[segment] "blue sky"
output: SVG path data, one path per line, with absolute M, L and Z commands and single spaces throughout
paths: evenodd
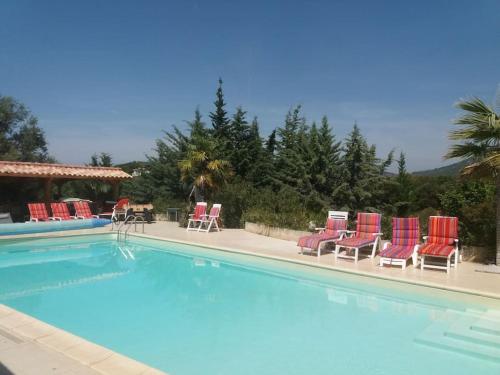
M 380 156 L 393 148 L 406 152 L 410 170 L 439 166 L 448 145 L 447 135 L 452 119 L 459 114 L 452 105 L 460 98 L 479 96 L 492 103 L 500 80 L 500 1 L 256 1 L 40 1 L 4 0 L 0 5 L 0 94 L 13 96 L 29 106 L 46 132 L 51 153 L 61 162 L 83 163 L 93 152 L 108 151 L 116 162 L 145 158 L 164 129 L 191 119 L 198 105 L 206 121 L 211 110 L 218 77 L 222 77 L 229 111 L 241 104 L 251 117 L 258 116 L 263 135 L 280 125 L 291 106 L 302 104 L 306 119 L 319 121 L 323 114 L 327 114 L 338 137 L 343 139 L 356 120 L 368 141 L 377 144 Z

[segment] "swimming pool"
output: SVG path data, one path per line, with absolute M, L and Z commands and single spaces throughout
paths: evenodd
M 169 242 L 132 237 L 125 243 L 117 243 L 110 234 L 74 237 L 7 241 L 0 242 L 0 302 L 61 328 L 174 375 L 193 374 L 392 374 L 500 374 L 500 304 L 496 300 L 347 274 Z

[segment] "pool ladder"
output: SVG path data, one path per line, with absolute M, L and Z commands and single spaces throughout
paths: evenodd
M 145 222 L 144 217 L 140 216 L 130 215 L 125 218 L 125 219 L 117 228 L 117 241 L 125 241 L 127 237 L 128 232 L 133 224 L 134 226 L 134 231 L 137 232 L 137 223 L 139 220 L 142 224 L 142 233 L 144 233 L 144 224 Z

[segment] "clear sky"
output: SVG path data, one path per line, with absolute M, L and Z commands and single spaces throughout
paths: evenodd
M 460 98 L 479 96 L 492 103 L 500 81 L 500 1 L 229 1 L 40 1 L 2 0 L 0 7 L 0 94 L 13 96 L 29 106 L 46 132 L 51 153 L 61 162 L 85 163 L 93 152 L 109 151 L 116 162 L 143 159 L 154 145 L 154 140 L 173 124 L 181 126 L 192 117 L 197 105 L 208 122 L 218 78 L 222 76 L 229 111 L 240 105 L 259 120 L 264 136 L 281 124 L 288 109 L 301 103 L 307 120 L 319 120 L 323 114 L 327 114 L 338 137 L 343 138 L 357 121 L 368 141 L 377 144 L 380 156 L 393 148 L 406 151 L 409 168 L 413 170 L 439 166 L 448 145 L 447 135 L 452 119 L 459 114 L 452 105 Z

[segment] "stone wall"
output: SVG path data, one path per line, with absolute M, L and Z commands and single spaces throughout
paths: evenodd
M 297 241 L 300 236 L 308 235 L 312 232 L 294 230 L 283 228 L 272 227 L 268 225 L 260 224 L 256 223 L 246 222 L 244 228 L 246 231 L 262 235 L 280 239 L 292 241 Z

